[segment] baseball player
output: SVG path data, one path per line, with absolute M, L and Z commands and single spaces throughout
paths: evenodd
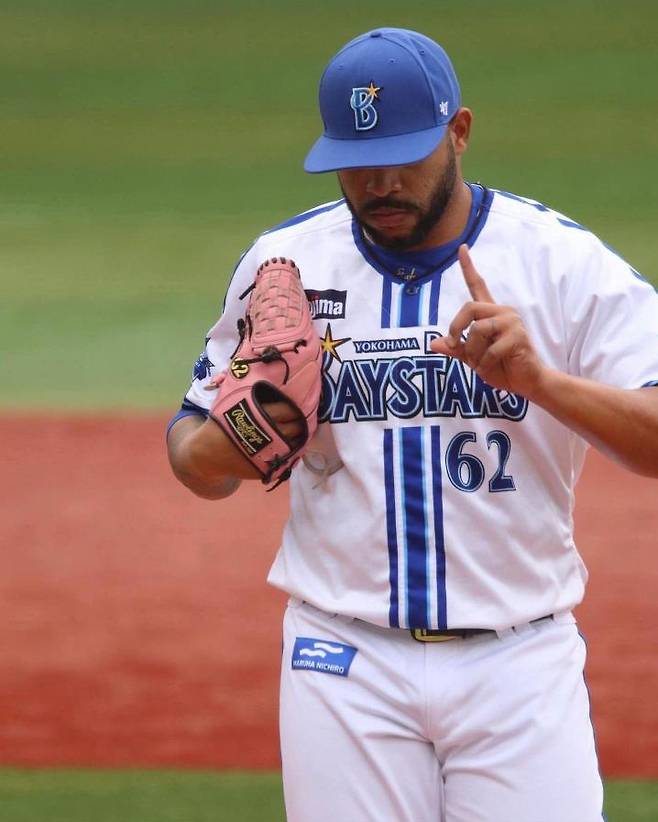
M 658 296 L 641 275 L 583 226 L 534 200 L 464 181 L 461 167 L 472 124 L 448 56 L 437 43 L 417 32 L 383 27 L 355 38 L 331 59 L 321 79 L 319 96 L 324 132 L 305 159 L 308 173 L 337 171 L 343 198 L 308 211 L 261 235 L 242 258 L 229 285 L 223 315 L 211 330 L 181 410 L 170 425 L 168 441 L 173 472 L 196 494 L 213 500 L 225 497 L 259 472 L 226 432 L 214 410 L 237 345 L 236 324 L 245 314 L 244 294 L 265 259 L 292 259 L 298 266 L 321 349 L 319 425 L 291 472 L 289 518 L 268 580 L 291 595 L 284 622 L 280 723 L 285 799 L 289 822 L 594 822 L 602 819 L 602 792 L 583 670 L 586 650 L 571 611 L 582 600 L 587 574 L 573 541 L 574 487 L 590 443 L 641 475 L 658 476 Z M 298 444 L 305 439 L 304 416 L 277 392 L 262 403 L 281 435 Z

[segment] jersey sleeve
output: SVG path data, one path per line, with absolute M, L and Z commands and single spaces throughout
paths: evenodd
M 226 293 L 222 314 L 206 335 L 204 350 L 194 364 L 191 383 L 186 393 L 180 410 L 171 422 L 169 427 L 182 417 L 192 414 L 206 415 L 214 402 L 218 389 L 206 390 L 212 377 L 219 374 L 227 368 L 231 357 L 238 344 L 239 337 L 237 329 L 238 320 L 244 316 L 246 308 L 246 298 L 239 298 L 253 282 L 257 269 L 258 251 L 256 243 L 241 258 L 234 271 Z
M 589 251 L 572 269 L 565 308 L 565 324 L 570 373 L 621 388 L 633 389 L 658 383 L 658 295 L 652 285 L 615 253 L 596 239 Z

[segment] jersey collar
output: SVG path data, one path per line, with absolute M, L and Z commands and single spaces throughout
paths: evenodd
M 408 252 L 393 252 L 371 243 L 365 238 L 357 220 L 352 218 L 352 232 L 355 243 L 361 254 L 369 264 L 383 276 L 393 282 L 412 281 L 416 283 L 425 282 L 435 276 L 439 276 L 456 261 L 458 248 L 463 242 L 472 246 L 485 224 L 493 197 L 493 193 L 480 184 L 475 185 L 468 183 L 472 193 L 472 202 L 468 220 L 464 230 L 460 236 L 451 242 L 427 250 Z

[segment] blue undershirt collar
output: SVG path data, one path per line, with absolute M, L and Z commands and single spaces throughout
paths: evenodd
M 382 274 L 397 280 L 418 281 L 434 274 L 440 273 L 452 264 L 456 258 L 459 246 L 464 242 L 473 243 L 485 222 L 492 196 L 490 192 L 481 185 L 467 183 L 472 195 L 472 202 L 466 226 L 460 236 L 449 242 L 433 248 L 413 251 L 392 251 L 370 242 L 364 238 L 356 220 L 353 220 L 353 235 L 358 248 L 371 265 Z

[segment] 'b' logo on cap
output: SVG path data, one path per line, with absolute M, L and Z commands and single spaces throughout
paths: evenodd
M 376 87 L 371 80 L 369 87 L 359 87 L 353 88 L 350 100 L 350 105 L 354 112 L 355 120 L 355 127 L 357 131 L 366 131 L 374 128 L 378 121 L 378 113 L 374 106 L 374 101 L 379 99 L 378 94 L 382 89 L 382 87 Z

